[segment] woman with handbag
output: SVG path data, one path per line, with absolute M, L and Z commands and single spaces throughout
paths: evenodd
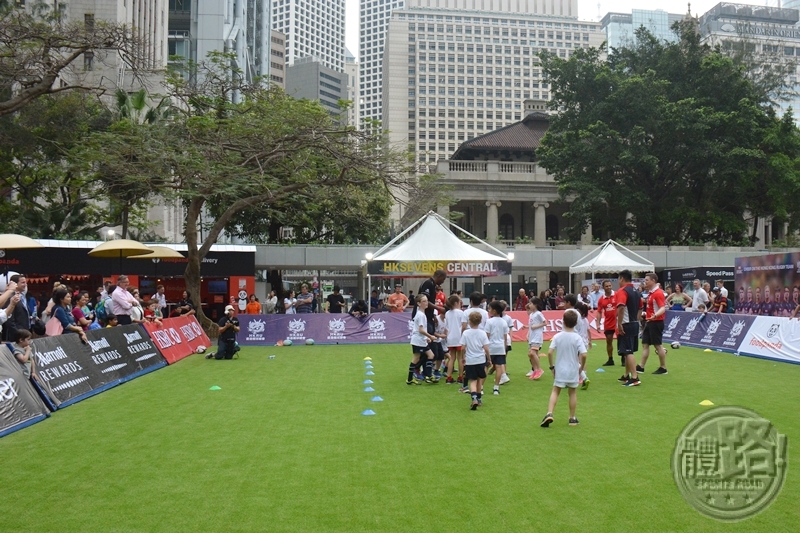
M 81 326 L 77 325 L 71 311 L 71 294 L 65 289 L 58 288 L 54 293 L 53 298 L 53 319 L 49 320 L 46 327 L 47 334 L 51 336 L 67 333 L 77 333 L 83 343 L 87 343 L 86 335 Z

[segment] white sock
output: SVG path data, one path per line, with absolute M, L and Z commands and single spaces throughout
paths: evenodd
M 586 380 L 587 379 L 587 375 L 585 371 L 581 371 L 581 378 L 582 380 Z

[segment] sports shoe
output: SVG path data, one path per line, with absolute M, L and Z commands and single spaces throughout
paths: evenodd
M 640 366 L 641 365 L 636 365 L 636 371 L 639 372 L 645 372 L 645 371 L 644 367 Z
M 602 366 L 615 366 L 615 364 L 613 358 L 609 358 Z
M 214 357 L 215 353 L 211 352 L 213 353 L 210 353 L 206 354 L 205 359 L 212 359 Z
M 430 376 L 425 378 L 425 382 L 431 384 L 435 384 L 439 382 L 439 379 L 434 376 Z
M 639 386 L 641 383 L 639 379 L 637 378 L 632 378 L 627 381 L 624 385 L 624 386 L 628 387 Z
M 446 384 L 453 384 L 457 382 L 451 377 L 453 376 L 448 376 L 446 379 Z
M 499 388 L 495 386 L 493 390 L 493 395 L 499 395 L 500 393 Z
M 501 377 L 498 384 L 503 385 L 507 383 L 510 382 L 510 379 L 507 374 L 504 373 Z
M 539 427 L 543 427 L 547 428 L 553 422 L 553 418 L 552 413 L 547 413 L 543 419 Z
M 425 380 L 425 376 L 421 373 L 415 371 L 414 374 L 414 378 L 421 381 L 424 380 Z
M 581 385 L 581 390 L 587 390 L 590 384 L 590 379 L 586 378 L 588 379 L 583 380 L 583 382 Z
M 492 366 L 488 372 L 488 375 L 491 375 L 495 373 L 496 369 L 494 365 L 492 365 Z
M 664 375 L 668 374 L 668 373 L 667 369 L 663 367 L 659 367 L 657 370 L 652 373 L 652 374 L 657 375 Z
M 469 393 L 470 391 L 468 387 L 460 387 L 459 392 L 460 393 Z
M 578 419 L 575 417 L 571 417 L 568 422 L 570 426 L 577 426 L 579 423 Z
M 482 398 L 480 398 L 476 401 L 478 401 L 478 406 L 481 407 L 482 405 Z
M 617 381 L 618 381 L 624 384 L 625 382 L 626 384 L 629 379 L 629 378 L 627 374 L 623 374 Z
M 438 379 L 441 379 L 442 375 L 440 371 L 434 371 L 434 377 Z
M 475 410 L 476 410 L 479 405 L 479 401 L 477 399 L 473 399 L 471 403 L 470 409 L 474 411 Z
M 406 384 L 409 385 L 419 385 L 420 383 L 419 381 L 413 378 L 410 380 L 406 381 Z
M 536 380 L 540 379 L 543 376 L 544 372 L 541 368 L 536 371 L 535 371 L 531 377 L 532 380 Z
M 526 377 L 531 378 L 533 376 L 534 372 L 534 370 L 532 370 L 527 373 L 526 372 Z

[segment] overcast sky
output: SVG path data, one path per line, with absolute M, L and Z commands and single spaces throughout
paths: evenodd
M 615 12 L 630 13 L 633 8 L 644 9 L 660 9 L 673 13 L 685 14 L 687 10 L 687 2 L 683 0 L 599 0 L 600 6 L 598 10 L 598 0 L 578 0 L 579 10 L 579 19 L 597 21 L 608 12 Z M 346 46 L 354 55 L 358 57 L 359 45 L 359 0 L 346 0 Z M 692 13 L 701 15 L 720 2 L 722 0 L 692 0 Z M 778 0 L 745 1 L 740 2 L 761 5 L 777 5 Z

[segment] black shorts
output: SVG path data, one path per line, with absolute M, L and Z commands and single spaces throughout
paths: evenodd
M 496 365 L 505 365 L 506 363 L 506 359 L 507 359 L 506 355 L 490 355 L 493 364 Z
M 662 339 L 664 327 L 664 320 L 656 320 L 654 321 L 650 321 L 646 323 L 642 334 L 642 343 L 646 345 L 651 345 L 658 346 L 662 344 Z
M 410 345 L 412 346 L 412 354 L 424 354 L 430 349 L 430 345 L 428 345 L 424 347 L 414 345 Z
M 616 330 L 604 330 L 604 333 L 606 337 L 610 336 L 612 337 L 616 334 Z
M 506 350 L 505 348 L 506 354 L 512 350 L 512 347 L 510 346 L 506 346 Z
M 445 354 L 443 346 L 440 342 L 434 342 L 430 344 L 431 349 L 434 354 L 434 361 L 442 361 L 444 358 L 444 354 Z
M 638 344 L 639 322 L 630 322 L 623 324 L 623 328 L 624 336 L 617 336 L 618 352 L 619 355 L 623 355 L 632 354 L 638 351 Z
M 486 370 L 484 364 L 477 364 L 473 365 L 466 365 L 464 370 L 467 380 L 472 381 L 486 378 Z

